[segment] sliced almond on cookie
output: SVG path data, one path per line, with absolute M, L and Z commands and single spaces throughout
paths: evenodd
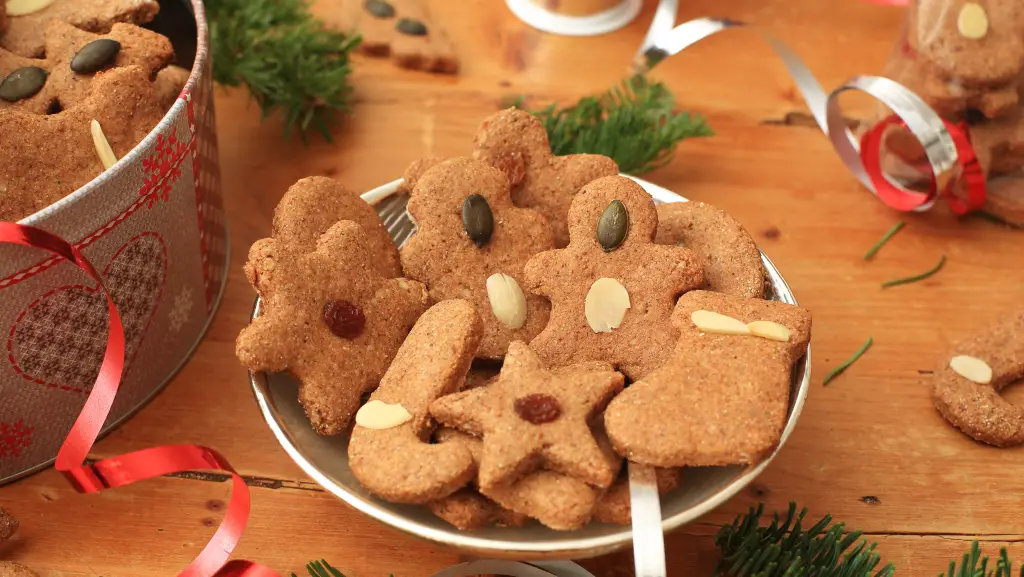
M 700 331 L 707 333 L 729 335 L 748 335 L 752 333 L 747 324 L 737 319 L 715 312 L 704 310 L 696 310 L 691 315 L 691 320 Z
M 787 327 L 776 322 L 759 320 L 746 324 L 751 335 L 782 342 L 787 342 L 790 340 L 791 332 Z
M 970 2 L 966 2 L 959 11 L 957 22 L 957 27 L 960 34 L 965 38 L 975 40 L 980 40 L 986 36 L 989 28 L 989 19 L 984 7 L 976 3 Z
M 983 360 L 973 357 L 965 355 L 957 355 L 950 360 L 949 365 L 952 370 L 963 377 L 973 382 L 980 384 L 987 384 L 991 382 L 993 374 L 991 367 Z
M 620 326 L 627 310 L 631 307 L 628 291 L 618 280 L 611 278 L 600 278 L 593 283 L 586 297 L 585 304 L 585 315 L 589 326 L 595 333 L 602 332 L 610 332 Z
M 7 0 L 6 5 L 6 12 L 8 16 L 22 16 L 34 13 L 43 10 L 56 1 L 54 0 Z
M 526 298 L 518 283 L 513 277 L 497 272 L 486 280 L 486 289 L 493 313 L 497 319 L 510 329 L 520 329 L 525 323 L 527 310 L 526 305 Z
M 391 404 L 378 400 L 371 400 L 361 407 L 355 415 L 356 424 L 371 429 L 389 429 L 405 423 L 412 419 L 411 413 L 400 404 Z

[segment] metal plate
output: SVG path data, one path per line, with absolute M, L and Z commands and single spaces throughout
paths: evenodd
M 632 541 L 629 527 L 594 522 L 579 530 L 568 532 L 553 531 L 534 522 L 520 528 L 491 528 L 463 533 L 435 516 L 425 507 L 393 504 L 377 499 L 359 485 L 347 464 L 347 437 L 326 438 L 314 433 L 297 399 L 296 383 L 290 378 L 279 374 L 250 373 L 250 381 L 260 410 L 271 430 L 290 457 L 313 479 L 327 490 L 370 517 L 409 534 L 478 557 L 530 560 L 553 559 L 580 559 L 604 554 L 629 545 Z M 742 490 L 768 465 L 777 453 L 778 448 L 768 459 L 754 466 L 707 467 L 687 469 L 680 487 L 662 500 L 663 528 L 668 531 L 698 519 Z M 362 195 L 374 205 L 400 247 L 416 228 L 405 211 L 406 196 L 393 194 L 401 181 L 397 180 Z M 795 426 L 804 404 L 810 380 L 810 349 L 794 368 L 787 421 L 779 447 L 785 443 Z M 797 304 L 790 288 L 770 260 L 761 254 L 769 282 L 768 299 Z M 634 178 L 658 203 L 686 201 L 683 197 L 651 183 Z M 259 315 L 258 299 L 252 315 Z

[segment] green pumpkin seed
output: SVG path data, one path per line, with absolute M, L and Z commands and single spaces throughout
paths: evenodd
M 383 0 L 365 0 L 364 7 L 370 14 L 377 18 L 386 19 L 394 17 L 395 11 L 391 4 Z
M 396 25 L 396 29 L 401 33 L 412 36 L 423 36 L 427 35 L 427 28 L 424 23 L 415 19 L 401 18 Z
M 599 219 L 597 227 L 597 240 L 605 251 L 609 252 L 620 246 L 627 236 L 629 225 L 628 214 L 624 205 L 620 200 L 613 200 L 604 211 Z
M 121 47 L 120 43 L 112 39 L 102 38 L 88 43 L 78 51 L 72 59 L 70 65 L 72 71 L 81 74 L 88 74 L 96 72 L 113 62 Z
M 0 85 L 0 98 L 9 102 L 14 102 L 31 97 L 38 93 L 45 84 L 47 77 L 47 72 L 39 67 L 29 66 L 15 70 L 5 77 Z
M 462 210 L 462 218 L 464 229 L 471 240 L 479 247 L 483 247 L 489 240 L 493 232 L 493 215 L 485 198 L 478 194 L 472 194 L 465 199 Z

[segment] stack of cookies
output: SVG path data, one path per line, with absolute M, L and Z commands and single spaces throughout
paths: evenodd
M 170 64 L 175 54 L 168 38 L 139 26 L 154 19 L 160 7 L 155 0 L 8 0 L 0 6 L 0 98 L 0 198 L 0 221 L 17 220 L 39 211 L 88 183 L 128 152 L 154 128 L 180 94 L 190 72 Z
M 655 467 L 662 492 L 676 488 L 683 467 L 755 464 L 775 450 L 786 420 L 793 365 L 806 353 L 812 319 L 805 309 L 764 299 L 766 279 L 759 252 L 747 231 L 724 212 L 699 202 L 657 205 L 637 183 L 619 175 L 612 159 L 591 155 L 552 156 L 543 126 L 531 114 L 510 108 L 484 120 L 468 157 L 419 160 L 407 169 L 408 211 L 418 228 L 398 253 L 371 207 L 335 182 L 322 178 L 303 179 L 286 193 L 275 214 L 272 237 L 253 244 L 245 274 L 262 299 L 263 313 L 237 338 L 237 356 L 252 371 L 287 371 L 299 381 L 299 398 L 314 428 L 324 435 L 347 434 L 350 469 L 367 490 L 389 502 L 421 504 L 460 529 L 521 524 L 532 518 L 555 530 L 572 530 L 591 522 L 630 522 L 626 460 Z
M 883 74 L 911 89 L 945 119 L 967 125 L 972 145 L 989 183 L 989 199 L 985 210 L 1013 224 L 1024 225 L 1024 120 L 1021 97 L 1024 92 L 1024 4 L 1017 0 L 910 0 L 903 39 L 886 66 Z M 889 169 L 905 180 L 921 180 L 928 170 L 923 148 L 904 128 L 888 133 L 886 143 L 890 157 L 886 159 Z

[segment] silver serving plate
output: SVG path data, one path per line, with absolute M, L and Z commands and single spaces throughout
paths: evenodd
M 631 527 L 594 522 L 576 531 L 558 532 L 532 522 L 521 528 L 490 528 L 474 531 L 459 531 L 433 515 L 426 507 L 392 504 L 374 497 L 359 484 L 347 464 L 347 437 L 322 437 L 314 432 L 297 400 L 297 385 L 289 376 L 278 374 L 250 373 L 250 381 L 260 410 L 271 430 L 287 453 L 303 471 L 328 491 L 368 516 L 406 533 L 475 557 L 527 560 L 560 559 L 580 559 L 604 554 L 631 545 Z M 794 368 L 787 420 L 778 448 L 770 457 L 754 466 L 705 467 L 686 469 L 680 487 L 662 499 L 663 529 L 669 531 L 696 520 L 738 493 L 765 469 L 791 434 L 803 407 L 810 382 L 810 353 L 809 349 L 806 355 Z M 405 209 L 407 195 L 395 193 L 401 181 L 396 180 L 364 194 L 363 198 L 375 206 L 397 245 L 401 247 L 416 228 Z M 798 304 L 790 288 L 772 262 L 762 254 L 762 260 L 769 282 L 767 297 L 772 300 Z M 658 203 L 687 201 L 683 197 L 649 182 L 634 178 Z M 260 303 L 257 298 L 252 317 L 259 315 Z

